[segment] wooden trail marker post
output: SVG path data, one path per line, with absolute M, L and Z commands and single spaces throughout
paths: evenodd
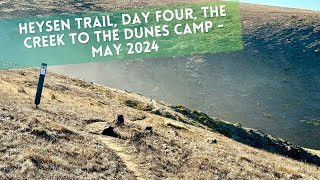
M 37 90 L 36 94 L 35 101 L 36 108 L 38 108 L 38 104 L 39 105 L 41 101 L 41 97 L 43 88 L 44 82 L 45 77 L 47 68 L 47 64 L 43 63 L 42 63 L 41 67 L 40 72 L 38 83 Z

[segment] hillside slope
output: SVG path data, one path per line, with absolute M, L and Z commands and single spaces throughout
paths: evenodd
M 240 124 L 232 124 L 216 118 L 212 118 L 200 112 L 188 109 L 180 105 L 172 106 L 162 102 L 157 102 L 136 94 L 101 86 L 49 72 L 46 78 L 42 103 L 39 110 L 33 104 L 36 85 L 39 71 L 35 69 L 0 71 L 0 179 L 135 179 L 315 179 L 320 179 L 320 167 L 308 164 L 247 146 L 253 146 L 311 163 L 318 164 L 320 151 L 306 150 L 302 148 L 252 129 L 242 128 Z M 155 65 L 153 61 L 125 62 L 124 81 L 120 78 L 114 78 L 117 84 L 128 86 L 134 90 L 135 85 L 141 86 L 144 91 L 150 91 L 131 75 L 138 72 L 138 77 L 144 77 L 143 82 L 148 82 L 150 77 L 158 83 L 157 75 L 163 80 L 168 78 L 175 83 L 171 87 L 164 83 L 166 89 L 159 97 L 170 100 L 183 92 L 179 89 L 175 92 L 174 85 L 188 78 L 197 85 L 195 91 L 200 93 L 190 92 L 192 104 L 200 98 L 197 108 L 209 112 L 220 113 L 221 111 L 209 108 L 205 100 L 218 105 L 227 100 L 219 101 L 206 98 L 203 92 L 210 92 L 207 97 L 224 96 L 200 83 L 207 80 L 212 86 L 212 78 L 216 77 L 215 86 L 223 88 L 223 95 L 234 93 L 222 87 L 235 87 L 236 94 L 241 91 L 240 97 L 247 97 L 249 86 L 253 84 L 253 88 L 267 92 L 282 89 L 295 89 L 294 94 L 280 91 L 282 95 L 316 97 L 319 88 L 316 83 L 318 78 L 319 61 L 313 61 L 319 58 L 319 14 L 312 11 L 242 4 L 241 10 L 245 49 L 241 52 L 208 55 L 183 59 L 164 60 Z M 4 0 L 0 2 L 1 18 L 17 18 L 40 15 L 97 11 L 152 6 L 170 5 L 185 2 L 180 0 L 124 1 L 111 0 L 81 1 L 76 0 L 56 1 L 43 0 L 39 1 Z M 280 132 L 286 132 L 289 124 L 273 120 L 267 111 L 263 110 L 264 121 L 254 113 L 260 126 L 267 127 L 265 123 L 277 123 Z M 95 66 L 103 67 L 99 64 L 92 67 L 85 64 L 81 70 L 77 65 L 77 72 L 66 71 L 74 75 L 80 72 L 89 76 L 98 72 Z M 309 131 L 314 139 L 307 145 L 314 146 L 318 143 L 319 129 L 315 127 Z M 113 77 L 117 72 L 117 76 L 123 72 L 113 67 L 108 72 L 105 68 L 102 72 L 112 74 L 99 74 L 99 77 Z M 124 115 L 125 125 L 120 127 L 113 122 L 118 113 Z M 243 107 L 244 101 L 233 95 L 229 100 L 234 104 L 238 102 Z M 310 136 L 293 132 L 305 143 Z M 312 103 L 305 101 L 308 105 L 289 107 L 295 110 L 302 107 L 309 108 Z M 260 106 L 254 101 L 253 106 L 263 109 L 262 98 L 258 98 Z M 147 76 L 140 75 L 141 69 L 149 69 L 153 76 L 146 70 Z M 247 77 L 262 82 L 243 82 Z M 182 68 L 170 75 L 172 68 Z M 184 99 L 178 101 L 188 104 L 186 97 L 180 96 Z M 287 99 L 278 98 L 279 102 L 287 103 Z M 222 72 L 216 76 L 207 72 Z M 102 83 L 104 80 L 91 78 Z M 301 74 L 310 69 L 307 75 Z M 254 118 L 245 118 L 253 122 Z M 297 129 L 303 129 L 300 123 Z M 298 83 L 303 83 L 302 90 Z M 205 66 L 209 71 L 200 68 Z M 241 117 L 236 115 L 235 121 Z M 127 76 L 133 78 L 128 81 Z M 110 131 L 112 126 L 115 131 Z M 276 109 L 283 110 L 277 106 Z
M 110 87 L 124 89 L 173 104 L 182 104 L 192 109 L 199 109 L 212 116 L 218 117 L 234 123 L 239 122 L 244 126 L 260 130 L 268 134 L 279 137 L 304 147 L 320 149 L 320 113 L 320 95 L 319 91 L 320 85 L 320 13 L 315 11 L 277 7 L 246 4 L 241 4 L 241 14 L 244 50 L 235 52 L 216 53 L 187 57 L 177 57 L 162 59 L 150 59 L 138 61 L 110 61 L 105 63 L 76 65 L 57 67 L 53 71 L 73 77 L 78 77 Z
M 114 88 L 127 90 L 148 96 L 174 104 L 179 103 L 193 109 L 200 109 L 210 115 L 222 118 L 232 122 L 238 122 L 247 127 L 251 127 L 284 139 L 304 147 L 319 149 L 320 145 L 320 117 L 319 93 L 320 83 L 320 13 L 315 11 L 248 4 L 244 3 L 240 5 L 243 34 L 244 51 L 208 54 L 195 57 L 187 57 L 156 60 L 128 61 L 113 61 L 105 63 L 76 65 L 57 67 L 53 71 L 70 76 L 78 77 Z M 97 0 L 93 2 L 89 0 L 77 0 L 55 1 L 44 0 L 38 1 L 5 0 L 0 2 L 1 18 L 20 18 L 41 15 L 64 14 L 80 12 L 105 11 L 119 9 L 171 5 L 181 3 L 190 3 L 201 2 L 209 0 L 194 1 L 168 0 L 135 1 Z
M 51 73 L 47 74 L 41 107 L 37 110 L 33 104 L 38 74 L 38 70 L 35 69 L 0 71 L 0 148 L 0 179 L 11 178 L 17 179 L 26 178 L 61 178 L 65 179 L 78 178 L 139 179 L 158 179 L 162 178 L 195 179 L 249 179 L 317 179 L 320 175 L 319 167 L 314 166 L 273 154 L 244 145 L 216 132 L 184 115 L 186 110 L 179 106 L 181 113 L 175 111 L 165 103 L 153 101 L 142 96 L 109 88 Z M 118 114 L 124 115 L 125 125 L 119 127 L 113 122 Z M 114 128 L 114 132 L 105 130 L 110 126 Z

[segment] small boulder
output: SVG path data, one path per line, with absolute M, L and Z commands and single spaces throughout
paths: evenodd
M 147 126 L 145 130 L 148 131 L 152 131 L 153 129 L 153 127 L 149 126 Z
M 153 127 L 149 126 L 148 125 L 145 129 L 146 135 L 152 135 L 153 133 Z
M 215 139 L 211 139 L 206 141 L 209 142 L 211 144 L 217 144 L 217 140 Z
M 104 129 L 102 133 L 100 134 L 107 136 L 115 137 L 119 137 L 119 135 L 115 132 L 113 127 L 109 126 L 108 128 Z
M 115 123 L 118 125 L 124 125 L 124 116 L 119 114 L 119 116 L 118 114 L 115 120 Z

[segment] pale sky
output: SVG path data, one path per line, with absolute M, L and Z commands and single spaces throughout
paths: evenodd
M 320 10 L 320 0 L 283 0 L 240 0 L 240 2 L 244 2 L 258 4 L 270 5 L 277 6 L 289 7 L 296 8 L 307 9 L 316 10 Z

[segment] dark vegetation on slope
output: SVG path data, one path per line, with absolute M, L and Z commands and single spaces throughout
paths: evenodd
M 124 102 L 126 106 L 139 110 L 151 112 L 151 113 L 167 118 L 180 121 L 182 122 L 200 127 L 199 124 L 203 125 L 209 128 L 215 132 L 222 134 L 239 142 L 253 147 L 265 150 L 269 152 L 278 154 L 289 157 L 293 159 L 317 165 L 320 165 L 320 157 L 311 153 L 307 151 L 301 147 L 293 144 L 287 141 L 272 136 L 264 133 L 258 130 L 247 128 L 242 127 L 240 123 L 233 124 L 222 120 L 218 118 L 214 118 L 210 117 L 206 114 L 195 110 L 191 110 L 181 105 L 171 106 L 174 111 L 180 113 L 185 116 L 191 119 L 191 121 L 181 117 L 179 115 L 175 115 L 165 110 L 158 109 L 154 107 L 150 104 L 143 103 L 139 101 L 130 99 Z
M 171 106 L 175 111 L 180 113 L 199 123 L 208 127 L 214 131 L 218 132 L 226 136 L 244 144 L 257 148 L 259 148 L 270 152 L 275 153 L 282 155 L 301 161 L 314 164 L 316 165 L 320 165 L 320 157 L 319 157 L 308 152 L 302 148 L 289 142 L 282 140 L 283 139 L 273 137 L 262 132 L 261 131 L 247 128 L 243 128 L 240 123 L 232 124 L 217 118 L 211 118 L 205 113 L 189 109 L 180 105 L 177 106 Z

